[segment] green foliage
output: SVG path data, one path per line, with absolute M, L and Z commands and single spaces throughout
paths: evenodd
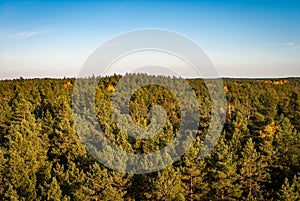
M 242 186 L 243 194 L 243 199 L 248 200 L 262 200 L 263 198 L 263 192 L 261 188 L 265 182 L 267 182 L 269 178 L 269 175 L 266 168 L 267 167 L 267 163 L 263 160 L 263 158 L 260 153 L 256 151 L 255 146 L 255 142 L 254 144 L 251 138 L 250 138 L 246 144 L 244 148 L 242 153 L 242 157 L 240 161 L 240 182 Z
M 176 168 L 172 166 L 170 166 L 158 172 L 156 176 L 151 179 L 149 184 L 151 187 L 149 191 L 145 193 L 146 198 L 152 200 L 184 200 L 184 191 L 183 184 L 181 181 L 181 176 L 180 171 Z
M 211 105 L 208 91 L 204 81 L 200 79 L 187 80 L 197 96 L 200 112 L 199 128 L 185 133 L 198 133 L 193 144 L 179 161 L 162 170 L 148 174 L 136 175 L 116 172 L 97 162 L 87 151 L 80 141 L 75 128 L 72 109 L 89 114 L 91 106 L 88 101 L 81 109 L 71 104 L 74 79 L 30 79 L 4 80 L 0 82 L 0 200 L 110 200 L 278 200 L 300 200 L 300 153 L 299 149 L 300 141 L 300 91 L 298 78 L 283 80 L 254 80 L 224 79 L 228 105 L 225 126 L 217 145 L 205 159 L 199 159 L 198 154 L 209 126 L 211 114 Z M 133 122 L 140 127 L 145 127 L 151 123 L 150 108 L 157 104 L 163 107 L 167 114 L 165 127 L 150 139 L 136 139 L 129 136 L 117 126 L 112 116 L 111 101 L 116 85 L 122 77 L 118 75 L 102 77 L 98 83 L 95 96 L 96 115 L 100 125 L 107 138 L 119 148 L 132 153 L 149 153 L 154 152 L 168 145 L 178 133 L 181 117 L 180 106 L 174 95 L 165 88 L 155 85 L 147 85 L 136 90 L 127 108 Z M 84 100 L 86 91 L 90 90 L 96 80 L 94 76 L 90 79 L 84 79 L 77 95 L 72 98 Z M 109 158 L 122 161 L 123 159 L 113 155 Z M 122 99 L 117 99 L 120 107 L 124 106 Z M 183 102 L 188 105 L 190 100 L 186 98 Z M 144 79 L 148 79 L 148 75 L 141 75 Z M 225 112 L 227 108 L 219 108 Z M 209 84 L 214 84 L 212 79 Z
M 213 153 L 210 161 L 209 176 L 210 181 L 211 185 L 211 191 L 214 192 L 210 195 L 213 200 L 221 199 L 222 200 L 240 200 L 242 191 L 241 189 L 242 185 L 238 182 L 239 178 L 239 175 L 237 171 L 237 163 L 234 159 L 234 154 L 230 151 L 229 146 L 224 143 L 226 143 L 224 138 L 221 138 L 218 143 L 217 148 Z
M 281 200 L 292 201 L 296 201 L 300 199 L 300 180 L 298 175 L 298 177 L 295 175 L 291 183 L 292 184 L 290 184 L 288 179 L 286 178 L 284 183 L 278 194 L 280 199 Z

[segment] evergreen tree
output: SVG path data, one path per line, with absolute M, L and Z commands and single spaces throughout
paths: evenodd
M 182 163 L 181 167 L 182 175 L 182 181 L 184 182 L 185 194 L 186 200 L 202 200 L 206 198 L 207 194 L 209 191 L 209 186 L 207 182 L 205 181 L 206 177 L 206 164 L 204 160 L 198 158 L 199 150 L 196 145 L 194 145 L 188 150 L 182 158 Z M 200 141 L 198 137 L 197 140 L 195 144 L 200 144 Z
M 145 193 L 146 198 L 152 200 L 185 200 L 184 194 L 185 196 L 185 194 L 182 182 L 181 181 L 181 175 L 179 170 L 171 166 L 159 171 L 158 172 L 156 177 L 151 179 L 151 184 L 150 182 L 151 187 L 150 191 Z
M 6 159 L 4 157 L 4 151 L 2 147 L 0 147 L 0 198 L 3 198 L 6 186 L 5 185 L 4 177 L 5 173 L 5 169 L 6 169 L 8 168 L 4 166 L 6 166 Z
M 293 180 L 291 184 L 289 182 L 287 178 L 286 178 L 284 183 L 281 188 L 279 194 L 278 192 L 279 198 L 280 200 L 291 201 L 298 201 L 300 198 L 300 180 L 298 175 L 298 177 L 295 175 Z
M 7 167 L 5 179 L 9 182 L 8 186 L 9 190 L 6 194 L 6 197 L 16 196 L 16 191 L 19 199 L 36 199 L 37 197 L 36 188 L 35 188 L 38 182 L 36 177 L 38 173 L 42 170 L 45 164 L 46 156 L 46 151 L 44 141 L 39 137 L 41 129 L 40 124 L 36 124 L 34 117 L 31 112 L 31 104 L 25 100 L 22 97 L 15 101 L 15 115 L 9 131 L 9 145 Z
M 47 196 L 46 200 L 53 201 L 58 201 L 62 200 L 62 192 L 60 188 L 60 186 L 57 181 L 56 178 L 57 177 L 53 177 L 51 182 L 48 187 L 47 192 Z
M 279 169 L 277 171 L 282 175 L 277 175 L 282 178 L 281 182 L 283 182 L 285 177 L 292 179 L 293 175 L 297 174 L 299 172 L 300 164 L 299 158 L 300 156 L 299 150 L 300 138 L 299 132 L 297 132 L 297 131 L 290 122 L 288 118 L 284 118 L 282 115 L 279 120 L 278 129 L 277 133 L 276 133 L 274 141 L 274 145 L 279 150 L 276 152 L 276 156 L 278 159 L 277 165 Z
M 240 182 L 242 186 L 243 193 L 242 195 L 244 200 L 262 200 L 264 199 L 263 194 L 263 189 L 261 189 L 261 185 L 269 179 L 269 175 L 266 170 L 267 164 L 263 159 L 260 154 L 255 148 L 255 144 L 252 140 L 251 137 L 246 144 L 244 148 L 242 153 L 242 157 L 240 161 Z
M 85 183 L 83 185 L 83 190 L 81 193 L 86 196 L 84 200 L 114 200 L 118 201 L 119 200 L 123 200 L 127 192 L 126 189 L 127 183 L 129 179 L 126 174 L 111 171 L 111 173 L 108 169 L 101 167 L 96 161 L 95 163 L 91 165 L 85 179 Z
M 211 189 L 212 193 L 211 195 L 213 200 L 239 200 L 241 196 L 241 186 L 238 182 L 237 163 L 234 159 L 234 153 L 230 151 L 229 147 L 224 143 L 224 137 L 221 137 L 218 143 L 217 147 L 214 151 L 212 155 L 212 162 L 210 170 Z

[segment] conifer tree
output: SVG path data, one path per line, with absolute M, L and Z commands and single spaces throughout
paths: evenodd
M 53 177 L 51 182 L 48 187 L 47 192 L 47 197 L 46 199 L 50 201 L 58 201 L 62 200 L 62 192 L 60 188 L 60 186 L 57 181 L 56 178 L 57 177 Z
M 274 145 L 278 150 L 276 154 L 278 158 L 278 164 L 277 164 L 279 169 L 284 170 L 281 172 L 281 176 L 286 177 L 290 179 L 292 179 L 293 175 L 297 174 L 299 172 L 300 164 L 299 158 L 300 154 L 299 151 L 300 137 L 299 133 L 293 126 L 290 122 L 288 118 L 284 118 L 282 115 L 279 120 L 278 129 L 277 133 L 276 133 L 274 141 Z
M 300 180 L 298 175 L 298 177 L 295 175 L 292 182 L 290 184 L 288 179 L 286 178 L 284 183 L 281 188 L 279 194 L 278 192 L 279 198 L 280 200 L 291 201 L 296 201 L 300 199 Z
M 45 145 L 43 141 L 40 137 L 40 133 L 41 129 L 40 124 L 37 124 L 34 117 L 31 112 L 31 104 L 25 100 L 21 97 L 15 100 L 15 113 L 9 132 L 9 145 L 7 166 L 7 170 L 6 179 L 9 180 L 9 186 L 10 192 L 17 192 L 19 199 L 37 199 L 36 187 L 38 181 L 37 180 L 37 175 L 43 168 L 45 164 L 46 156 L 46 152 Z
M 1 146 L 0 148 L 0 197 L 1 199 L 4 195 L 5 189 L 6 188 L 5 185 L 4 177 L 5 173 L 5 169 L 6 169 L 8 168 L 4 166 L 6 166 L 6 159 L 4 157 L 4 150 Z
M 118 201 L 119 200 L 123 200 L 126 193 L 127 193 L 126 188 L 127 183 L 129 179 L 127 174 L 111 171 L 108 169 L 101 166 L 96 162 L 89 167 L 89 171 L 87 172 L 83 186 L 83 190 L 81 193 L 84 195 L 86 195 L 85 199 L 92 200 L 114 200 Z
M 267 164 L 263 159 L 260 154 L 255 148 L 255 144 L 252 140 L 251 137 L 246 144 L 244 148 L 242 153 L 242 157 L 240 161 L 240 182 L 242 186 L 243 193 L 242 195 L 244 200 L 256 200 L 254 199 L 262 200 L 264 199 L 263 194 L 263 189 L 261 189 L 261 185 L 269 179 L 269 175 L 266 170 Z
M 151 179 L 151 190 L 145 193 L 146 198 L 152 200 L 185 200 L 184 196 L 185 194 L 183 186 L 181 180 L 181 176 L 180 171 L 172 166 L 170 166 L 160 171 L 159 170 L 156 177 Z
M 206 171 L 206 164 L 204 160 L 198 158 L 199 156 L 199 147 L 201 143 L 200 142 L 199 138 L 196 138 L 196 143 L 195 141 L 194 146 L 191 146 L 184 155 L 181 160 L 182 162 L 181 168 L 182 180 L 184 182 L 185 194 L 186 200 L 203 200 L 206 198 L 209 191 L 209 187 L 210 187 L 206 181 L 207 172 Z
M 241 186 L 238 182 L 237 163 L 234 159 L 234 153 L 231 152 L 228 146 L 224 141 L 224 137 L 221 137 L 218 143 L 217 147 L 214 151 L 212 155 L 212 166 L 210 170 L 211 189 L 212 193 L 211 195 L 213 200 L 219 199 L 222 200 L 239 200 L 241 196 Z

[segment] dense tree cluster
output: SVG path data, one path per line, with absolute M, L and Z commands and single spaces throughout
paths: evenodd
M 147 174 L 135 174 L 121 173 L 108 168 L 95 160 L 81 143 L 77 134 L 72 113 L 72 93 L 75 79 L 22 79 L 0 81 L 0 200 L 173 200 L 300 200 L 300 78 L 265 80 L 223 79 L 227 98 L 227 108 L 220 108 L 227 112 L 225 124 L 217 145 L 205 159 L 199 159 L 198 154 L 209 125 L 211 112 L 209 94 L 205 82 L 200 79 L 188 80 L 197 97 L 201 115 L 196 137 L 193 144 L 181 158 L 163 170 Z M 177 133 L 181 118 L 180 107 L 174 95 L 165 88 L 157 85 L 148 85 L 136 90 L 129 103 L 129 112 L 133 121 L 140 126 L 147 126 L 150 122 L 149 109 L 157 103 L 164 108 L 167 115 L 165 127 L 152 139 L 137 139 L 130 137 L 117 127 L 112 116 L 111 99 L 121 75 L 100 78 L 95 96 L 96 113 L 100 125 L 107 138 L 125 151 L 135 153 L 150 153 L 167 146 Z M 90 89 L 83 86 L 81 96 L 75 98 L 84 98 L 84 91 Z M 82 112 L 91 106 L 87 105 Z M 90 79 L 86 79 L 87 87 Z

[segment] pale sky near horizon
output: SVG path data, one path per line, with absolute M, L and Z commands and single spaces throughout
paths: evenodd
M 84 62 L 93 51 L 104 42 L 112 37 L 128 31 L 146 28 L 159 28 L 174 31 L 182 34 L 194 41 L 205 51 L 215 64 L 221 77 L 284 77 L 291 76 L 300 77 L 300 1 L 292 0 L 233 0 L 165 1 L 73 1 L 69 0 L 63 1 L 0 1 L 0 79 L 9 79 L 23 77 L 73 77 L 77 76 Z

